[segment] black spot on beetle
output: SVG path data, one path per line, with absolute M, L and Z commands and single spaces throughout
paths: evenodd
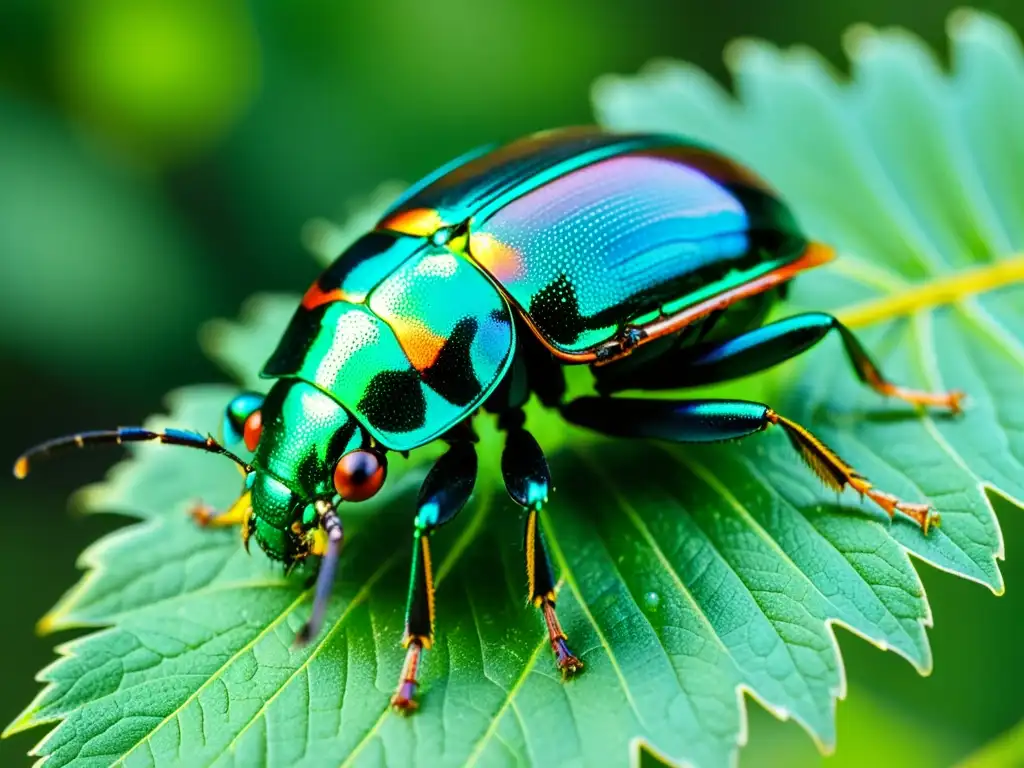
M 563 274 L 535 294 L 531 300 L 529 310 L 529 316 L 537 327 L 552 341 L 560 345 L 569 345 L 575 342 L 583 331 L 587 329 L 587 322 L 580 314 L 579 303 L 575 288 L 566 275 Z
M 401 371 L 384 371 L 377 374 L 371 379 L 366 393 L 359 402 L 357 408 L 373 426 L 383 431 L 398 433 L 410 432 L 423 426 L 426 419 L 426 403 L 419 374 L 413 368 Z
M 433 364 L 422 372 L 422 378 L 429 386 L 454 405 L 461 406 L 467 405 L 480 394 L 481 386 L 473 368 L 470 352 L 472 343 L 477 333 L 478 325 L 474 318 L 468 317 L 459 320 L 452 332 L 446 340 Z
M 323 305 L 312 310 L 308 310 L 301 306 L 297 309 L 279 343 L 263 369 L 263 374 L 270 377 L 276 377 L 294 374 L 301 368 L 309 351 L 310 339 L 315 339 L 322 329 L 322 324 L 328 305 Z

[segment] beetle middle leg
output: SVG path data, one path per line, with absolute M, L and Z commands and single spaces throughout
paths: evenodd
M 584 668 L 584 663 L 568 648 L 567 639 L 556 614 L 555 580 L 539 524 L 539 515 L 548 498 L 550 479 L 548 464 L 540 447 L 534 437 L 523 428 L 523 413 L 519 410 L 503 415 L 503 426 L 507 431 L 507 438 L 502 457 L 502 473 L 508 492 L 514 501 L 527 511 L 524 538 L 524 545 L 530 602 L 542 611 L 556 662 L 564 677 L 571 677 Z
M 930 526 L 939 522 L 939 516 L 926 504 L 905 502 L 890 494 L 880 491 L 806 428 L 780 415 L 764 404 L 739 400 L 663 400 L 587 396 L 576 399 L 562 408 L 563 417 L 572 423 L 613 436 L 659 439 L 683 443 L 717 442 L 745 437 L 775 425 L 782 427 L 793 446 L 812 470 L 828 486 L 838 491 L 848 487 L 871 499 L 892 518 L 899 512 L 914 520 L 926 534 Z
M 914 404 L 947 408 L 954 413 L 959 412 L 964 395 L 960 392 L 934 393 L 919 391 L 898 386 L 887 379 L 851 330 L 835 317 L 824 313 L 806 313 L 783 319 L 721 342 L 670 353 L 632 369 L 597 368 L 598 387 L 604 392 L 613 392 L 631 388 L 654 389 L 672 389 L 708 384 L 743 377 L 774 366 L 809 349 L 834 330 L 840 334 L 847 355 L 859 379 L 880 394 Z
M 419 493 L 413 540 L 413 550 L 403 644 L 407 651 L 397 689 L 391 700 L 392 707 L 401 712 L 409 712 L 417 707 L 415 696 L 418 685 L 418 673 L 422 651 L 430 648 L 434 638 L 434 583 L 429 544 L 429 537 L 437 529 L 454 518 L 466 505 L 473 489 L 477 473 L 477 458 L 474 445 L 468 441 L 454 443 L 432 468 L 425 479 Z

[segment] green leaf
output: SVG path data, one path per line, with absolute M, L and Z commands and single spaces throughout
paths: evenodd
M 482 419 L 482 477 L 470 509 L 436 537 L 438 639 L 424 659 L 422 709 L 408 720 L 388 713 L 388 701 L 402 663 L 401 636 L 413 499 L 427 457 L 416 454 L 375 501 L 346 512 L 347 550 L 324 634 L 307 649 L 291 651 L 293 635 L 308 614 L 310 594 L 301 578 L 286 579 L 260 555 L 245 556 L 235 534 L 194 530 L 185 511 L 197 497 L 225 506 L 239 487 L 229 464 L 181 451 L 141 450 L 83 498 L 88 508 L 134 514 L 140 522 L 98 543 L 82 557 L 88 573 L 45 621 L 46 628 L 103 627 L 60 648 L 61 657 L 41 674 L 46 687 L 9 730 L 56 724 L 37 749 L 45 765 L 351 765 L 628 764 L 642 742 L 656 755 L 704 766 L 730 766 L 745 738 L 745 693 L 780 717 L 797 720 L 823 749 L 834 746 L 836 701 L 847 688 L 833 630 L 837 624 L 907 658 L 923 674 L 931 668 L 928 603 L 909 555 L 1001 591 L 1001 538 L 987 492 L 1024 499 L 1024 403 L 1018 398 L 1024 369 L 1024 216 L 1010 159 L 1020 154 L 1024 68 L 1018 41 L 989 17 L 961 13 L 951 23 L 955 69 L 948 77 L 907 33 L 858 30 L 848 38 L 855 78 L 843 85 L 811 53 L 743 42 L 730 51 L 738 101 L 692 67 L 664 63 L 636 77 L 604 80 L 595 91 L 598 114 L 610 126 L 686 132 L 738 156 L 775 182 L 813 236 L 840 246 L 838 266 L 800 280 L 791 306 L 836 310 L 859 328 L 891 376 L 910 385 L 967 389 L 973 400 L 964 418 L 944 418 L 885 403 L 858 385 L 834 342 L 771 374 L 718 390 L 761 399 L 815 430 L 879 486 L 912 499 L 932 499 L 944 524 L 926 538 L 907 520 L 893 521 L 853 497 L 824 493 L 776 429 L 735 445 L 696 449 L 610 442 L 573 430 L 538 408 L 529 423 L 551 456 L 557 489 L 543 525 L 561 578 L 559 614 L 587 670 L 568 684 L 556 675 L 541 620 L 525 602 L 520 515 L 499 487 L 499 437 L 491 421 Z M 248 387 L 297 299 L 265 296 L 249 306 L 241 324 L 219 322 L 204 338 L 217 360 Z M 174 394 L 167 424 L 215 428 L 229 388 L 197 387 Z
M 1024 720 L 958 764 L 958 768 L 999 768 L 1003 766 L 1014 766 L 1024 763 Z

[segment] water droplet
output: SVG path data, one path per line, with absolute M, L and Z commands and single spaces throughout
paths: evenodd
M 652 612 L 658 610 L 660 602 L 660 596 L 657 592 L 649 591 L 643 596 L 643 602 L 645 609 Z

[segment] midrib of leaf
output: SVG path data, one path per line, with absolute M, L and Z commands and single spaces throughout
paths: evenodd
M 979 267 L 937 276 L 929 281 L 911 285 L 855 306 L 842 309 L 837 315 L 846 325 L 856 328 L 950 304 L 960 306 L 962 300 L 972 296 L 1024 281 L 1024 256 L 1019 255 Z M 849 275 L 856 279 L 856 272 Z

